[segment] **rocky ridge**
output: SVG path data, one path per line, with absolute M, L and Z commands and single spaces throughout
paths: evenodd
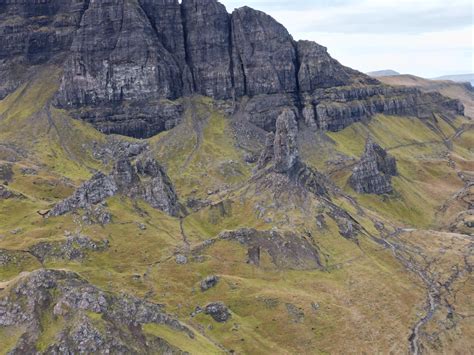
M 88 181 L 78 188 L 72 196 L 56 205 L 50 213 L 50 216 L 59 216 L 80 209 L 89 209 L 94 205 L 96 205 L 117 194 L 121 194 L 136 199 L 142 199 L 155 208 L 174 216 L 178 216 L 179 210 L 178 198 L 173 186 L 163 167 L 153 158 L 144 156 L 138 159 L 134 164 L 128 159 L 121 159 L 117 161 L 110 176 L 101 172 L 97 173 Z
M 93 286 L 73 272 L 46 269 L 42 269 L 19 277 L 5 292 L 0 299 L 0 327 L 21 327 L 25 329 L 10 354 L 39 353 L 37 345 L 45 317 L 52 318 L 54 322 L 65 322 L 54 341 L 42 353 L 147 353 L 157 351 L 169 354 L 179 354 L 184 353 L 162 339 L 145 333 L 141 326 L 147 324 L 161 324 L 194 339 L 193 332 L 166 313 L 161 305 L 148 302 L 126 295 L 116 296 Z
M 237 9 L 229 15 L 224 6 L 215 0 L 184 0 L 134 1 L 116 0 L 104 2 L 95 0 L 78 2 L 53 0 L 40 2 L 29 0 L 3 3 L 1 12 L 16 20 L 2 21 L 1 40 L 15 47 L 0 52 L 2 80 L 0 98 L 12 91 L 21 80 L 9 80 L 14 72 L 11 68 L 18 63 L 29 66 L 51 60 L 59 61 L 65 70 L 56 99 L 57 106 L 71 110 L 74 116 L 88 121 L 104 133 L 115 133 L 140 138 L 146 138 L 173 127 L 181 121 L 184 109 L 180 98 L 193 94 L 208 96 L 220 100 L 235 100 L 245 96 L 251 98 L 245 110 L 251 122 L 269 131 L 274 130 L 277 117 L 285 110 L 292 109 L 311 126 L 323 130 L 336 131 L 378 113 L 394 115 L 412 115 L 421 117 L 437 111 L 447 114 L 462 114 L 463 108 L 459 102 L 431 93 L 426 94 L 416 89 L 389 87 L 364 74 L 343 66 L 328 54 L 326 48 L 310 41 L 295 41 L 284 27 L 265 13 L 246 7 Z

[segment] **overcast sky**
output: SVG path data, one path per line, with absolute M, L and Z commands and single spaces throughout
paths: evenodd
M 327 47 L 332 56 L 344 64 L 365 72 L 374 70 L 391 69 L 404 73 L 408 73 L 426 77 L 434 77 L 444 75 L 474 73 L 473 56 L 474 0 L 220 0 L 230 13 L 234 8 L 246 5 L 270 14 L 286 27 L 295 39 L 304 39 L 313 40 Z

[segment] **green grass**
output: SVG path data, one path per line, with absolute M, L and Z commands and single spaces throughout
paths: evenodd
M 393 220 L 404 226 L 425 227 L 433 226 L 436 222 L 435 213 L 445 200 L 464 185 L 454 170 L 448 166 L 446 155 L 449 151 L 442 141 L 442 137 L 432 130 L 419 119 L 402 117 L 391 117 L 378 115 L 367 124 L 357 123 L 340 132 L 327 134 L 335 141 L 335 150 L 342 154 L 359 159 L 363 151 L 366 137 L 370 134 L 376 142 L 389 151 L 397 160 L 399 176 L 393 178 L 394 194 L 387 196 L 365 195 L 357 194 L 350 188 L 347 181 L 351 173 L 351 169 L 346 169 L 339 172 L 334 177 L 339 186 L 343 187 L 345 191 L 357 199 L 360 204 L 384 218 Z M 438 123 L 446 136 L 453 134 L 453 129 L 443 121 L 439 120 Z M 464 155 L 470 155 L 464 151 Z
M 0 337 L 1 341 L 0 354 L 5 355 L 7 354 L 14 348 L 21 336 L 25 331 L 25 327 L 0 327 Z
M 194 98 L 194 103 L 188 107 L 183 124 L 171 131 L 163 133 L 151 141 L 157 154 L 158 158 L 166 167 L 181 197 L 187 197 L 191 195 L 195 197 L 206 198 L 208 191 L 214 191 L 218 188 L 223 188 L 227 185 L 234 185 L 244 182 L 250 175 L 250 169 L 243 161 L 243 153 L 236 148 L 236 143 L 230 130 L 228 119 L 220 112 L 215 109 L 208 99 L 202 98 Z M 192 112 L 195 108 L 197 112 L 195 120 L 201 129 L 195 129 L 196 122 L 193 126 Z
M 222 354 L 224 352 L 195 330 L 195 339 L 192 339 L 180 332 L 165 326 L 156 324 L 145 324 L 143 327 L 144 332 L 163 339 L 172 345 L 184 351 L 194 354 Z
M 57 317 L 53 315 L 52 308 L 44 312 L 41 321 L 41 326 L 42 330 L 39 338 L 36 343 L 36 347 L 39 352 L 44 352 L 50 345 L 54 344 L 59 333 L 63 330 L 67 323 L 66 319 L 61 316 Z
M 192 247 L 222 231 L 248 227 L 266 230 L 274 228 L 312 235 L 322 254 L 326 254 L 328 271 L 315 270 L 297 271 L 277 268 L 263 251 L 260 268 L 247 264 L 247 249 L 234 241 L 220 241 L 202 251 L 199 260 L 190 256 L 187 265 L 176 265 L 174 254 L 186 252 L 179 220 L 154 209 L 142 201 L 135 201 L 117 196 L 106 201 L 114 222 L 105 226 L 76 224 L 71 215 L 43 220 L 35 211 L 50 208 L 58 201 L 70 195 L 77 185 L 89 178 L 93 169 L 108 170 L 91 155 L 92 142 L 105 142 L 105 137 L 83 122 L 70 118 L 67 112 L 51 108 L 50 118 L 44 108 L 57 90 L 60 71 L 50 67 L 39 73 L 36 79 L 0 102 L 0 141 L 27 149 L 29 158 L 15 164 L 11 188 L 26 195 L 26 199 L 0 201 L 0 248 L 24 250 L 39 242 L 64 240 L 64 231 L 79 231 L 97 241 L 109 239 L 111 248 L 101 252 L 90 252 L 82 263 L 63 260 L 46 261 L 46 267 L 72 270 L 106 291 L 127 293 L 166 305 L 166 310 L 195 331 L 196 340 L 163 326 L 151 324 L 144 326 L 144 331 L 191 353 L 213 354 L 222 352 L 214 343 L 218 343 L 239 353 L 263 353 L 282 354 L 305 353 L 341 353 L 350 349 L 358 353 L 384 353 L 391 348 L 396 352 L 406 352 L 406 339 L 426 297 L 418 282 L 386 251 L 361 236 L 358 245 L 341 237 L 334 221 L 326 217 L 327 229 L 317 229 L 315 215 L 326 211 L 318 197 L 288 189 L 277 197 L 273 191 L 249 182 L 252 168 L 246 163 L 231 130 L 229 118 L 215 108 L 211 99 L 193 98 L 182 102 L 188 107 L 182 124 L 147 141 L 158 160 L 165 165 L 183 203 L 190 197 L 210 200 L 211 206 L 185 216 L 182 226 Z M 462 183 L 443 157 L 447 152 L 440 135 L 416 118 L 376 116 L 368 124 L 357 123 L 338 133 L 318 133 L 303 143 L 304 160 L 324 171 L 328 161 L 338 156 L 359 159 L 368 134 L 397 158 L 400 176 L 393 179 L 395 193 L 390 196 L 357 195 L 347 184 L 350 168 L 333 175 L 335 182 L 348 194 L 356 199 L 366 214 L 362 216 L 346 199 L 333 197 L 333 202 L 350 213 L 371 233 L 377 233 L 369 216 L 382 219 L 387 225 L 429 227 L 433 225 L 435 211 Z M 474 134 L 470 130 L 454 141 L 454 154 L 459 166 L 466 170 L 472 169 Z M 195 307 L 222 300 L 232 311 L 231 321 L 219 325 L 205 314 L 190 318 Z M 37 346 L 44 351 L 64 325 L 64 320 L 46 315 L 42 323 L 46 327 Z M 21 272 L 41 267 L 36 260 L 30 258 L 0 271 L 0 280 L 9 280 Z M 20 330 L 1 328 L 0 339 L 8 350 L 15 343 Z M 220 275 L 220 283 L 205 293 L 199 290 L 199 281 L 211 274 Z M 286 308 L 286 302 L 304 310 L 305 315 L 303 323 L 294 323 Z M 88 316 L 100 330 L 106 325 L 100 315 L 88 312 Z M 451 126 L 441 120 L 438 125 L 445 136 L 454 133 Z M 37 167 L 38 175 L 22 176 L 21 167 Z M 458 119 L 454 124 L 459 127 L 465 121 Z M 321 306 L 313 311 L 312 301 Z

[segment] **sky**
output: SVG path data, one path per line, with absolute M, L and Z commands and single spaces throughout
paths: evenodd
M 474 73 L 474 0 L 220 0 L 231 13 L 233 9 L 246 5 L 265 12 L 272 16 L 286 27 L 296 40 L 303 39 L 312 40 L 327 47 L 331 55 L 343 64 L 364 72 L 388 69 L 392 69 L 404 74 L 412 74 L 429 78 L 446 75 Z

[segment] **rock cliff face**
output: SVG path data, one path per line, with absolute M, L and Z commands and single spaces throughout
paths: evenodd
M 379 84 L 378 81 L 354 70 L 343 66 L 329 55 L 326 48 L 314 42 L 308 41 L 298 41 L 296 45 L 298 58 L 300 64 L 298 74 L 299 87 L 302 92 L 312 92 L 317 89 L 345 86 L 349 86 L 354 84 L 373 85 Z
M 293 93 L 297 92 L 298 87 L 296 75 L 297 57 L 294 42 L 287 30 L 272 18 L 264 13 L 247 7 L 243 7 L 234 11 L 232 15 L 232 40 L 236 94 L 240 96 L 244 95 L 253 96 L 261 94 Z
M 305 115 L 305 121 L 315 123 L 319 129 L 326 131 L 338 131 L 356 122 L 369 118 L 375 114 L 404 115 L 420 117 L 431 117 L 433 112 L 440 112 L 448 114 L 463 114 L 464 108 L 459 101 L 446 98 L 437 93 L 421 93 L 418 89 L 386 86 L 382 85 L 357 85 L 353 86 L 335 87 L 327 89 L 316 89 L 313 93 L 304 95 Z
M 59 107 L 69 109 L 75 117 L 86 120 L 105 133 L 115 133 L 144 139 L 179 124 L 184 110 L 179 98 L 187 95 L 198 94 L 224 100 L 237 99 L 246 96 L 251 99 L 244 108 L 244 114 L 251 122 L 268 131 L 274 131 L 277 117 L 285 110 L 292 109 L 312 128 L 335 131 L 376 114 L 425 116 L 435 111 L 462 115 L 463 109 L 458 101 L 448 99 L 436 94 L 424 94 L 416 89 L 394 88 L 382 85 L 377 80 L 342 65 L 331 57 L 325 48 L 313 42 L 295 41 L 283 26 L 264 13 L 245 7 L 228 14 L 224 6 L 215 0 L 183 0 L 181 4 L 176 0 L 93 0 L 73 1 L 43 0 L 5 1 L 0 6 L 0 38 L 5 45 L 0 50 L 0 97 L 4 97 L 21 83 L 23 69 L 52 60 L 63 64 L 64 72 L 56 103 Z
M 366 144 L 365 151 L 359 163 L 354 167 L 353 172 L 349 180 L 350 185 L 359 193 L 379 194 L 383 194 L 392 192 L 391 177 L 397 175 L 397 170 L 395 158 L 389 155 L 385 150 L 375 143 L 369 138 Z
M 0 1 L 0 60 L 0 100 L 10 92 L 16 89 L 22 82 L 29 67 L 46 62 L 60 55 L 68 52 L 73 41 L 75 32 L 79 25 L 84 12 L 87 6 L 88 0 L 50 0 L 46 1 L 26 0 Z
M 230 18 L 224 6 L 217 1 L 201 0 L 183 0 L 182 5 L 185 33 L 186 50 L 188 58 L 188 64 L 191 70 L 193 77 L 193 84 L 195 92 L 202 95 L 213 97 L 219 99 L 226 99 L 232 97 L 233 82 L 232 81 L 231 63 L 230 22 Z
M 173 186 L 169 178 L 164 170 L 157 161 L 148 157 L 138 159 L 134 166 L 128 159 L 122 159 L 117 162 L 111 174 L 107 175 L 102 173 L 98 173 L 85 183 L 69 198 L 57 204 L 50 213 L 51 216 L 59 216 L 78 209 L 90 209 L 92 205 L 95 205 L 116 194 L 122 194 L 131 198 L 137 198 L 145 201 L 155 208 L 165 212 L 173 216 L 177 216 L 179 212 L 179 207 L 178 200 Z

